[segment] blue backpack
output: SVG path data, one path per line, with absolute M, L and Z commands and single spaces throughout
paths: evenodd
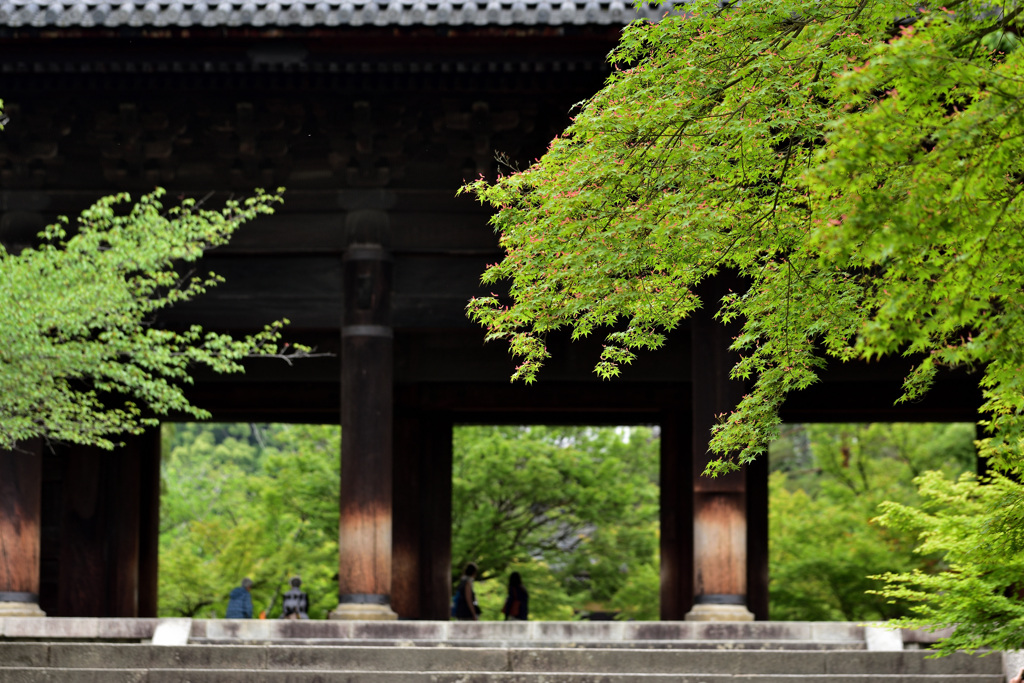
M 451 617 L 458 617 L 460 600 L 463 600 L 464 587 L 461 581 L 460 581 L 452 596 L 451 611 Z

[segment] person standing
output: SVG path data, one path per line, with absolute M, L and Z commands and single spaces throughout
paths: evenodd
M 253 605 L 250 592 L 253 584 L 252 580 L 246 576 L 241 582 L 240 586 L 234 588 L 229 595 L 229 600 L 225 616 L 227 618 L 237 618 L 250 619 L 253 615 Z
M 509 578 L 508 595 L 502 610 L 507 620 L 528 620 L 528 594 L 522 583 L 521 575 L 517 572 L 512 572 Z
M 458 620 L 479 620 L 479 610 L 473 589 L 473 581 L 477 571 L 477 566 L 472 562 L 467 564 L 463 574 L 456 588 L 455 597 L 455 615 Z
M 293 577 L 290 582 L 291 588 L 284 594 L 282 605 L 282 618 L 287 619 L 308 619 L 308 614 L 309 604 L 308 595 L 300 589 L 302 583 L 300 577 Z

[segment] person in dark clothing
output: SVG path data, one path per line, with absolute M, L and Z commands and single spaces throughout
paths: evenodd
M 458 620 L 479 620 L 479 610 L 473 589 L 473 581 L 478 569 L 474 563 L 468 563 L 456 588 L 455 597 L 455 615 Z
M 299 577 L 293 577 L 290 582 L 291 588 L 283 595 L 282 610 L 282 618 L 287 619 L 308 619 L 309 600 L 307 594 L 300 590 L 301 580 Z
M 507 620 L 528 620 L 528 594 L 522 583 L 521 575 L 517 572 L 514 572 L 510 575 L 508 589 L 508 595 L 502 611 Z
M 250 619 L 253 615 L 253 605 L 250 591 L 253 584 L 252 580 L 246 576 L 242 581 L 240 586 L 234 588 L 229 595 L 229 601 L 225 616 L 227 618 L 239 618 Z

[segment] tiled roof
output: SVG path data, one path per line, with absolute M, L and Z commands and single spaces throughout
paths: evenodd
M 0 0 L 0 27 L 16 28 L 27 27 L 43 28 L 256 27 L 419 26 L 599 25 L 624 24 L 639 17 L 660 18 L 666 9 L 646 7 L 635 9 L 631 0 L 301 0 L 206 2 L 194 0 L 107 2 L 100 0 L 74 0 L 50 2 L 43 0 Z

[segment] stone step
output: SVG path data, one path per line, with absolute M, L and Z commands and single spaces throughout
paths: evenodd
M 693 649 L 758 650 L 865 650 L 865 642 L 830 642 L 787 640 L 673 640 L 546 642 L 523 641 L 477 640 L 426 640 L 349 639 L 342 641 L 329 638 L 269 638 L 261 641 L 243 641 L 277 645 L 387 647 L 453 647 L 468 648 L 491 647 L 522 648 L 549 648 L 554 647 L 620 649 Z M 238 639 L 202 638 L 190 638 L 190 643 L 224 645 L 240 643 Z
M 378 672 L 475 672 L 633 674 L 746 674 L 820 676 L 873 674 L 878 675 L 999 675 L 1002 667 L 1000 658 L 971 656 L 961 653 L 945 658 L 928 658 L 926 652 L 701 650 L 565 648 L 354 647 L 350 646 L 210 645 L 158 646 L 145 644 L 0 642 L 0 667 L 31 667 L 61 669 L 160 669 L 278 671 L 315 670 Z
M 378 672 L 324 670 L 278 671 L 227 669 L 113 669 L 25 668 L 0 668 L 0 683 L 323 683 L 669 683 L 810 683 L 1002 683 L 1002 675 L 847 674 L 843 675 L 689 674 L 620 674 L 548 672 L 434 672 L 400 671 Z
M 196 620 L 186 620 L 192 641 L 222 642 L 325 641 L 356 642 L 378 642 L 527 643 L 556 644 L 658 642 L 753 642 L 772 643 L 781 642 L 845 644 L 852 648 L 863 647 L 866 640 L 864 625 L 847 622 L 471 622 L 425 621 L 363 622 L 313 620 Z M 137 641 L 151 639 L 161 619 L 113 619 L 62 617 L 0 617 L 0 640 Z M 904 639 L 914 632 L 903 632 Z
M 787 641 L 858 644 L 865 643 L 865 629 L 863 625 L 846 622 L 518 622 L 464 622 L 430 621 L 354 622 L 311 620 L 299 621 L 277 620 L 192 620 L 191 639 L 250 641 L 292 640 L 296 639 L 475 642 L 488 641 L 534 643 L 556 643 L 666 641 L 721 641 L 750 642 Z

